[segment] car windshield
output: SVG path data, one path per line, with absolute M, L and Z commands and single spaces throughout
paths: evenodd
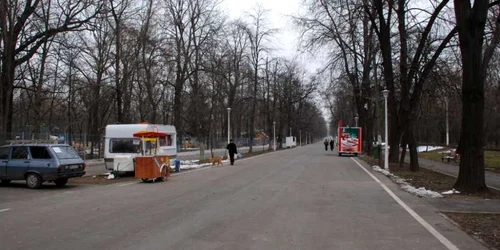
M 79 156 L 76 151 L 72 148 L 68 146 L 58 146 L 56 147 L 52 147 L 54 151 L 59 159 L 72 159 L 79 158 Z

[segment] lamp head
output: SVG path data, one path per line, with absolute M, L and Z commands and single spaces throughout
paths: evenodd
M 389 94 L 389 90 L 385 89 L 382 91 L 384 98 L 387 98 Z

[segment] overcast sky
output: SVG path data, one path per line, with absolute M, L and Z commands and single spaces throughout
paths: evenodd
M 275 56 L 284 56 L 289 59 L 296 57 L 298 62 L 302 64 L 306 70 L 308 70 L 311 75 L 320 65 L 319 60 L 314 60 L 309 54 L 299 53 L 297 46 L 299 35 L 298 31 L 293 25 L 292 20 L 290 16 L 298 14 L 301 8 L 301 0 L 222 0 L 222 7 L 233 20 L 244 15 L 246 11 L 251 13 L 255 6 L 260 3 L 268 12 L 266 18 L 270 28 L 280 29 L 276 36 L 276 44 L 271 45 L 278 50 L 274 51 Z
M 291 16 L 297 16 L 305 8 L 300 6 L 303 0 L 222 0 L 221 8 L 233 19 L 235 19 L 245 15 L 245 12 L 251 12 L 259 2 L 263 8 L 269 11 L 267 14 L 268 23 L 271 28 L 280 29 L 276 36 L 276 44 L 270 45 L 276 49 L 273 54 L 277 56 L 293 59 L 301 65 L 308 72 L 306 77 L 314 75 L 317 69 L 323 67 L 323 60 L 319 57 L 322 55 L 311 55 L 308 53 L 302 53 L 298 50 L 297 45 L 300 34 L 293 24 Z M 320 108 L 327 122 L 329 119 L 329 112 L 319 96 L 315 96 L 314 99 L 320 106 Z

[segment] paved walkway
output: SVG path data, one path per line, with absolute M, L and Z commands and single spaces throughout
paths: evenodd
M 458 164 L 452 163 L 445 163 L 437 161 L 421 158 L 419 158 L 419 162 L 421 167 L 422 167 L 449 175 L 456 177 L 458 176 L 459 168 Z M 496 189 L 500 191 L 500 173 L 496 173 L 491 171 L 485 171 L 486 183 L 488 187 Z
M 500 200 L 479 200 L 473 199 L 467 200 L 445 199 L 429 199 L 429 203 L 435 206 L 439 211 L 447 212 L 492 213 L 500 213 Z M 447 163 L 421 158 L 418 159 L 421 167 L 452 176 L 457 178 L 459 170 L 459 165 L 454 163 Z M 485 171 L 486 183 L 489 188 L 499 190 L 500 192 L 500 174 L 489 171 Z

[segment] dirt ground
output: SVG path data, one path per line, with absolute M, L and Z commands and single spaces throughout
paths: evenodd
M 481 214 L 459 213 L 445 213 L 446 216 L 456 223 L 466 232 L 470 235 L 484 242 L 485 244 L 494 249 L 500 249 L 500 227 L 498 226 L 500 221 L 500 214 Z
M 500 249 L 500 218 L 500 214 L 468 213 L 445 213 L 443 214 L 460 226 L 465 232 L 484 243 L 490 247 L 496 249 Z M 405 179 L 408 183 L 415 187 L 424 187 L 428 190 L 439 192 L 451 190 L 456 180 L 456 178 L 426 169 L 420 168 L 419 172 L 411 172 L 407 163 L 403 168 L 399 168 L 399 164 L 390 164 L 390 172 L 393 174 Z M 471 194 L 463 193 L 450 195 L 446 195 L 445 199 L 479 200 L 484 199 L 500 199 L 500 192 L 491 189 L 487 192 L 476 194 Z M 378 160 L 368 156 L 360 156 L 363 160 L 371 165 L 378 165 Z

